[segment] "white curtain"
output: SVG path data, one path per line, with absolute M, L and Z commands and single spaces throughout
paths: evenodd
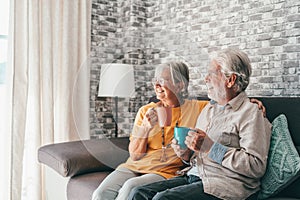
M 5 190 L 7 199 L 14 200 L 40 200 L 45 199 L 43 173 L 42 167 L 37 160 L 37 149 L 43 144 L 89 138 L 89 68 L 90 34 L 91 0 L 11 0 L 11 12 L 9 48 L 10 56 L 7 69 L 7 104 L 5 108 L 6 120 L 4 129 L 5 135 L 7 156 L 4 168 L 9 170 L 6 175 L 8 185 Z

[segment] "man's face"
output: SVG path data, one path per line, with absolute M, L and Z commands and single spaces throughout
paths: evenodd
M 208 90 L 208 97 L 213 100 L 218 102 L 220 104 L 226 103 L 227 91 L 226 83 L 226 79 L 225 75 L 221 72 L 221 67 L 214 61 L 212 61 L 208 69 L 208 72 L 205 78 L 206 85 Z

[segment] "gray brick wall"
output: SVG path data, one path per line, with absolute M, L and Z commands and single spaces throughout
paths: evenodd
M 91 131 L 92 137 L 112 136 L 114 131 L 113 124 L 113 107 L 111 98 L 97 98 L 96 94 L 101 64 L 111 62 L 130 63 L 134 65 L 136 82 L 136 97 L 122 100 L 119 105 L 127 111 L 120 114 L 123 120 L 119 124 L 120 136 L 129 135 L 134 117 L 138 108 L 147 102 L 147 100 L 153 93 L 149 80 L 152 78 L 155 65 L 168 60 L 176 59 L 185 60 L 191 64 L 190 71 L 191 80 L 189 89 L 191 96 L 206 95 L 205 86 L 203 80 L 208 62 L 208 54 L 215 50 L 228 47 L 237 47 L 245 51 L 251 59 L 253 68 L 253 75 L 247 93 L 252 96 L 300 96 L 300 71 L 299 67 L 300 53 L 300 2 L 291 0 L 275 0 L 271 1 L 261 0 L 256 1 L 244 0 L 230 0 L 226 1 L 216 0 L 184 0 L 180 1 L 170 0 L 132 0 L 128 1 L 112 0 L 93 1 L 92 22 L 92 59 L 93 63 L 91 71 Z

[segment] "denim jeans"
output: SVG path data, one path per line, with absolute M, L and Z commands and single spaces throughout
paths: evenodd
M 189 200 L 214 200 L 219 199 L 211 195 L 204 193 L 203 186 L 202 182 L 200 178 L 196 176 L 191 175 L 189 176 L 183 176 L 177 177 L 170 179 L 136 187 L 132 189 L 128 197 L 128 200 L 152 200 L 150 199 L 157 200 L 180 200 L 180 199 L 184 200 L 188 199 Z

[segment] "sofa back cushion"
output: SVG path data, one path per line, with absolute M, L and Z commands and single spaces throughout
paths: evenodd
M 286 116 L 288 123 L 289 130 L 295 146 L 296 146 L 298 152 L 300 152 L 300 102 L 300 98 L 298 97 L 256 97 L 260 100 L 261 100 L 266 108 L 267 112 L 267 117 L 271 123 L 278 115 L 283 114 Z

